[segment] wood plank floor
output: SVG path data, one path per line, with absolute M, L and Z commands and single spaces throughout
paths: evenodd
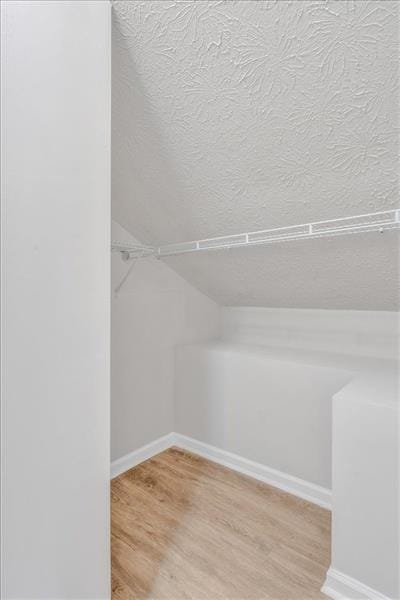
M 121 475 L 112 481 L 112 600 L 163 599 L 251 600 L 274 599 L 313 600 L 327 598 L 319 592 L 330 562 L 330 513 L 321 508 L 177 448 L 172 448 Z

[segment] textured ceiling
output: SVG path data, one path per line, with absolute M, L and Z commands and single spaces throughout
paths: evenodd
M 113 2 L 113 217 L 143 242 L 161 244 L 395 208 L 398 204 L 398 2 L 350 0 L 278 1 L 118 1 Z M 167 262 L 194 284 L 223 304 L 370 309 L 396 309 L 398 266 L 396 234 L 357 235 L 337 240 L 319 240 L 171 258 Z

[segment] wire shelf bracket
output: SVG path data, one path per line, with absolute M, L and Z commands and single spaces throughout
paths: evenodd
M 120 253 L 123 260 L 127 260 L 135 258 L 144 258 L 150 256 L 155 256 L 157 248 L 150 246 L 143 245 L 139 243 L 131 243 L 115 241 L 111 241 L 111 251 Z

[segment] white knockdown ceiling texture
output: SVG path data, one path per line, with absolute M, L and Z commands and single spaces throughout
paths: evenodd
M 395 208 L 399 205 L 398 164 L 398 2 L 350 0 L 278 1 L 129 1 L 113 1 L 113 217 L 144 243 L 160 244 L 268 228 Z M 395 310 L 398 296 L 398 233 L 362 235 L 187 255 L 167 259 L 168 263 L 187 279 L 222 304 Z

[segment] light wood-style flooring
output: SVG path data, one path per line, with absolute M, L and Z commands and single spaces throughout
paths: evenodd
M 330 560 L 330 513 L 312 504 L 177 448 L 171 448 L 114 479 L 112 485 L 112 600 L 154 599 L 249 600 L 273 599 L 312 600 L 326 598 L 320 591 Z

